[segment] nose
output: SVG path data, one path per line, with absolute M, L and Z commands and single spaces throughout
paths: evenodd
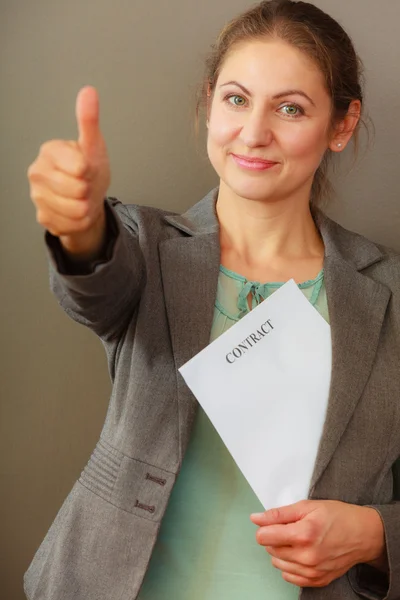
M 273 134 L 270 122 L 270 120 L 262 110 L 254 110 L 247 113 L 245 117 L 245 120 L 240 133 L 240 139 L 248 148 L 270 145 L 273 139 Z

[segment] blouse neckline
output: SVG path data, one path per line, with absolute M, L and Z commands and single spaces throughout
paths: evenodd
M 258 305 L 272 293 L 279 288 L 286 282 L 273 282 L 261 283 L 257 281 L 252 281 L 220 264 L 220 272 L 232 280 L 239 282 L 241 289 L 238 290 L 237 303 L 236 305 L 239 312 L 237 316 L 231 315 L 228 312 L 222 305 L 218 297 L 216 299 L 215 305 L 218 310 L 234 320 L 238 320 Z M 324 269 L 322 269 L 314 279 L 308 280 L 297 285 L 299 289 L 313 288 L 310 299 L 311 305 L 315 306 L 324 282 Z M 251 300 L 251 310 L 248 304 L 248 298 L 250 294 Z
M 220 267 L 220 271 L 229 277 L 243 283 L 251 283 L 255 286 L 281 287 L 286 282 L 270 282 L 262 283 L 258 281 L 250 280 L 243 276 L 225 267 L 221 263 Z M 310 279 L 304 282 L 297 284 L 300 289 L 302 289 L 313 286 L 321 280 L 324 276 L 324 269 L 322 269 L 317 275 L 314 279 Z

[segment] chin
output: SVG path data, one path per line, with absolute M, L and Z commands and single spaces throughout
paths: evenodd
M 256 201 L 266 201 L 274 199 L 276 200 L 279 193 L 276 189 L 264 181 L 253 179 L 252 181 L 250 177 L 245 177 L 240 180 L 236 178 L 229 178 L 221 177 L 221 182 L 225 188 L 229 189 L 232 193 L 241 198 Z

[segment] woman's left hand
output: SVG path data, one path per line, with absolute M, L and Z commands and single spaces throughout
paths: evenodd
M 378 512 L 371 508 L 330 500 L 304 500 L 291 505 L 251 515 L 251 519 L 259 528 L 256 534 L 257 542 L 265 548 L 272 558 L 272 564 L 282 572 L 283 579 L 301 587 L 324 587 L 345 573 L 357 563 L 366 563 L 384 569 L 385 557 L 385 544 L 383 524 Z

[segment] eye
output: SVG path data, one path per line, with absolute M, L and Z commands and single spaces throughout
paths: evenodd
M 235 108 L 243 107 L 246 101 L 245 98 L 239 95 L 235 94 L 230 94 L 224 98 L 225 103 L 226 102 Z M 243 101 L 240 103 L 236 102 L 236 100 Z M 235 100 L 232 103 L 231 100 Z
M 292 104 L 287 104 L 281 107 L 279 110 L 285 110 L 285 115 L 289 117 L 294 119 L 304 115 L 305 113 L 304 109 L 300 106 L 295 103 L 290 103 Z M 224 98 L 224 102 L 226 102 L 230 107 L 235 108 L 239 108 L 244 107 L 246 103 L 246 99 L 242 96 L 237 94 L 229 94 Z
M 293 104 L 289 104 L 282 106 L 280 110 L 287 109 L 288 109 L 288 112 L 285 112 L 286 115 L 292 118 L 297 118 L 300 116 L 305 114 L 304 110 L 299 105 L 295 104 L 291 103 Z

